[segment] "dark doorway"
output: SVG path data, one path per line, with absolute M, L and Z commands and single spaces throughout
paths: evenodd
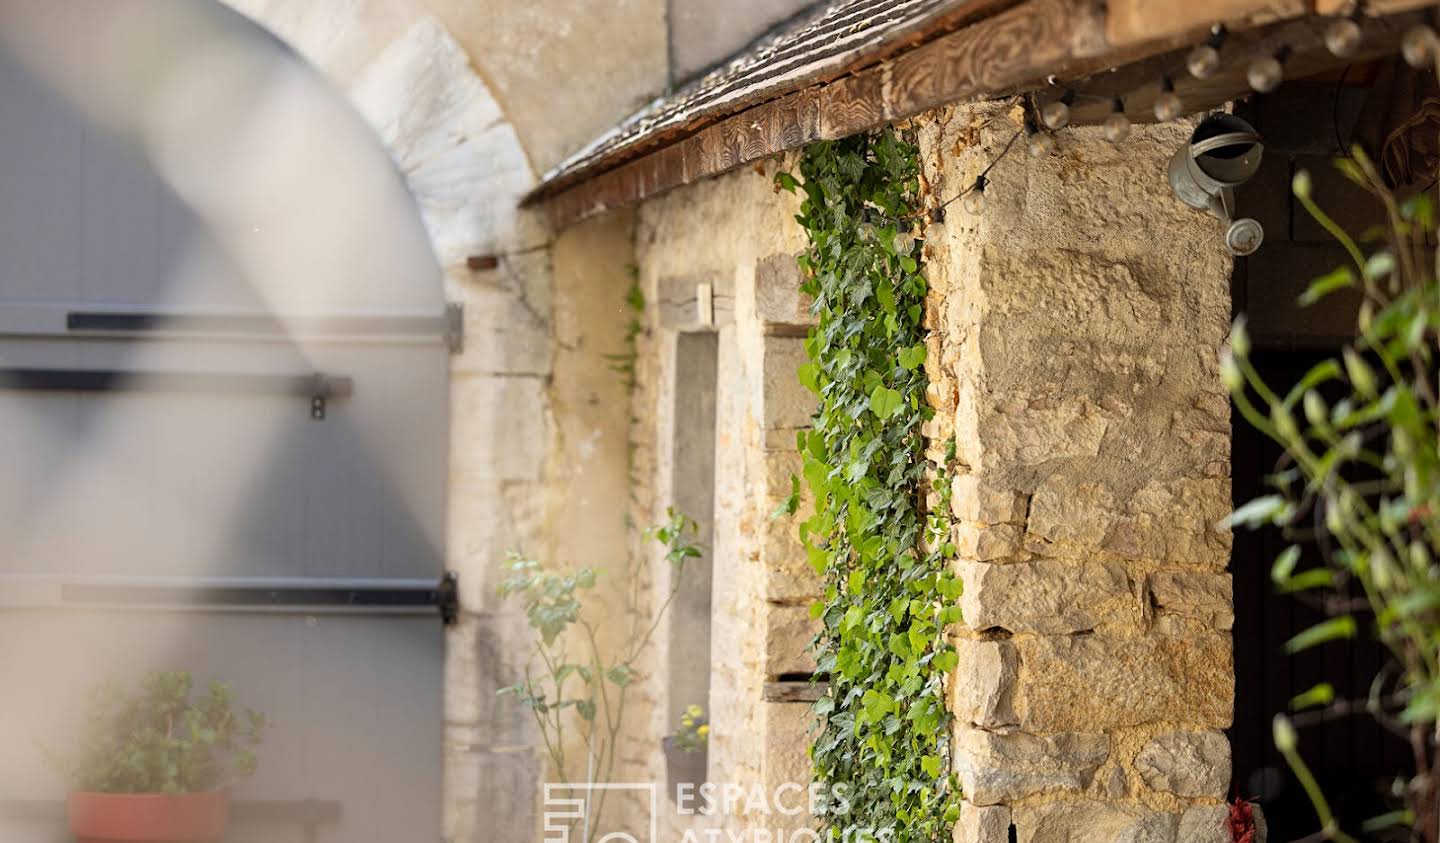
M 1290 657 L 1283 650 L 1287 639 L 1325 617 L 1319 609 L 1292 595 L 1279 594 L 1270 579 L 1270 564 L 1289 543 L 1277 528 L 1235 532 L 1232 559 L 1236 623 L 1234 629 L 1236 684 L 1234 725 L 1231 732 L 1235 787 L 1242 796 L 1261 800 L 1271 841 L 1299 839 L 1319 829 L 1314 810 L 1272 742 L 1272 720 L 1277 713 L 1288 712 L 1291 699 L 1323 681 L 1334 685 L 1337 698 L 1364 699 L 1386 656 L 1362 616 L 1362 635 L 1353 641 L 1334 642 Z M 1391 777 L 1411 767 L 1406 743 L 1362 712 L 1306 726 L 1300 729 L 1300 749 L 1345 830 L 1356 834 L 1364 821 L 1393 808 L 1385 796 Z M 1233 498 L 1237 505 L 1270 491 L 1264 479 L 1276 470 L 1282 455 L 1279 446 L 1253 429 L 1237 413 L 1233 419 Z M 1267 382 L 1278 387 L 1295 383 L 1316 363 L 1334 352 L 1300 351 L 1257 352 L 1253 360 Z M 1297 571 L 1321 564 L 1318 547 L 1306 544 Z M 1368 834 L 1364 839 L 1387 839 Z

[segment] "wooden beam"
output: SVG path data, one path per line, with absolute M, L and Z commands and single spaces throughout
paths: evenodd
M 798 702 L 811 703 L 816 701 L 826 694 L 828 686 L 827 682 L 789 681 L 769 681 L 764 684 L 762 696 L 762 701 L 776 703 L 793 703 Z
M 1222 22 L 1235 31 L 1302 16 L 1311 13 L 1311 0 L 1177 0 L 1111 0 L 1106 22 L 1106 40 L 1116 48 L 1180 35 L 1195 34 L 1208 30 L 1215 23 Z
M 1293 21 L 1256 30 L 1235 33 L 1227 42 L 1227 51 L 1241 59 L 1225 63 L 1212 77 L 1199 81 L 1183 71 L 1187 48 L 1173 51 L 1086 78 L 1071 80 L 1078 89 L 1097 94 L 1123 96 L 1127 115 L 1135 123 L 1154 122 L 1153 104 L 1160 91 L 1158 80 L 1169 75 L 1187 112 L 1204 112 L 1250 92 L 1247 75 L 1248 63 L 1243 57 L 1269 55 L 1282 45 L 1293 51 L 1285 63 L 1286 79 L 1301 79 L 1351 64 L 1361 65 L 1374 58 L 1395 53 L 1404 30 L 1416 20 L 1414 14 L 1364 21 L 1362 47 L 1354 56 L 1341 60 L 1330 54 L 1323 44 L 1323 29 L 1308 21 Z M 1107 116 L 1112 106 L 1102 97 L 1090 97 L 1076 103 L 1072 110 L 1071 125 L 1097 124 Z
M 1435 6 L 1435 0 L 1365 0 L 1363 11 L 1366 15 L 1375 16 L 1395 14 Z M 1329 16 L 1349 14 L 1355 5 L 1355 0 L 1316 0 L 1316 14 Z
M 876 41 L 831 55 L 821 51 L 797 64 L 783 62 L 773 67 L 761 61 L 753 77 L 744 74 L 724 81 L 713 92 L 701 91 L 695 98 L 681 98 L 670 108 L 662 108 L 650 117 L 654 124 L 627 140 L 598 150 L 567 165 L 567 169 L 537 189 L 537 197 L 553 195 L 600 172 L 673 143 L 731 115 L 805 87 L 824 85 L 890 58 L 934 38 L 991 15 L 1023 0 L 945 0 L 925 13 L 885 30 Z M 807 55 L 804 43 L 796 45 L 802 57 Z
M 1188 110 L 1198 110 L 1247 93 L 1243 66 L 1228 67 L 1214 79 L 1198 82 L 1183 74 L 1184 52 L 1211 23 L 1212 5 L 1185 0 L 1111 0 L 1108 16 L 1100 0 L 1027 0 L 986 19 L 923 44 L 892 59 L 827 84 L 804 89 L 759 104 L 699 130 L 664 149 L 624 163 L 540 201 L 550 225 L 558 229 L 595 214 L 638 202 L 669 190 L 817 140 L 836 139 L 898 121 L 942 105 L 994 98 L 1042 87 L 1050 75 L 1085 89 L 1125 95 L 1131 119 L 1145 120 L 1158 89 L 1153 83 L 1163 74 L 1173 75 Z M 1258 54 L 1269 44 L 1291 46 L 1297 52 L 1287 64 L 1287 75 L 1298 76 L 1320 71 L 1337 61 L 1320 47 L 1320 28 L 1305 20 L 1242 30 L 1281 15 L 1308 15 L 1312 0 L 1220 0 L 1220 7 L 1236 27 L 1230 52 L 1236 55 Z M 1414 20 L 1414 14 L 1367 22 L 1365 55 L 1392 50 L 1403 27 Z M 1097 100 L 1076 105 L 1076 122 L 1099 122 L 1109 105 Z M 1155 9 L 1178 9 L 1184 5 L 1199 9 L 1161 25 Z M 1133 40 L 1148 20 L 1159 34 L 1143 42 Z M 1415 0 L 1383 0 L 1401 5 Z
M 924 44 L 894 59 L 826 85 L 808 88 L 760 104 L 703 128 L 682 141 L 682 164 L 672 155 L 651 154 L 620 165 L 541 202 L 548 221 L 557 229 L 588 217 L 816 140 L 841 137 L 871 129 L 945 103 L 1006 93 L 1050 73 L 1067 71 L 1075 61 L 1104 53 L 1101 0 L 1030 0 L 980 22 Z

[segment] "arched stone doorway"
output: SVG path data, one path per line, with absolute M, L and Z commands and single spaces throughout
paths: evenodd
M 420 214 L 367 231 L 352 215 L 330 216 L 333 230 L 305 230 L 295 209 L 279 208 L 257 235 L 280 227 L 290 253 L 335 254 L 335 244 L 352 243 L 350 254 L 333 269 L 300 280 L 272 250 L 252 250 L 225 237 L 243 237 L 243 227 L 234 227 L 212 251 L 239 262 L 239 275 L 269 280 L 249 286 L 259 309 L 292 314 L 343 299 L 358 312 L 393 309 L 433 315 L 445 299 L 466 305 L 469 340 L 437 373 L 449 377 L 450 447 L 445 448 L 445 407 L 425 409 L 429 439 L 442 439 L 439 502 L 431 483 L 424 525 L 414 531 L 434 553 L 433 565 L 459 571 L 466 608 L 446 647 L 444 794 L 435 794 L 433 818 L 449 839 L 473 839 L 476 805 L 513 804 L 516 828 L 529 828 L 531 809 L 513 796 L 534 781 L 535 766 L 511 713 L 491 710 L 496 671 L 502 669 L 505 627 L 485 614 L 493 589 L 485 570 L 532 525 L 508 501 L 540 481 L 544 427 L 516 429 L 500 423 L 498 407 L 529 418 L 543 417 L 548 359 L 544 254 L 522 270 L 479 279 L 465 264 L 469 255 L 527 251 L 545 242 L 514 210 L 515 200 L 533 179 L 518 141 L 465 55 L 434 18 L 340 2 L 233 3 L 237 10 L 264 26 L 318 66 L 368 122 L 401 174 L 388 184 L 342 185 L 354 198 L 349 211 L 393 202 L 408 189 Z M 188 115 L 164 111 L 152 120 L 114 110 L 115 102 L 88 90 L 86 75 L 108 51 L 149 51 L 147 73 L 164 63 L 142 31 L 147 21 L 162 28 L 194 14 L 218 16 L 171 2 L 156 2 L 151 16 L 128 5 L 124 19 L 100 3 L 66 4 L 74 32 L 86 33 L 85 61 L 68 62 L 65 50 L 41 55 L 73 38 L 19 7 L 3 21 L 10 50 L 31 63 L 54 65 L 44 82 L 71 98 L 77 109 L 143 149 L 180 199 L 211 223 L 265 204 L 256 195 L 237 201 L 213 183 L 244 184 L 243 174 L 207 171 L 209 147 L 167 142 L 166 120 L 183 122 Z M 167 80 L 165 94 L 181 99 L 254 72 L 245 58 L 191 32 L 173 49 L 219 59 L 215 73 Z M 342 149 L 327 144 L 326 154 L 290 171 L 291 179 L 323 178 L 325 171 L 348 172 Z M 205 296 L 182 283 L 157 290 L 148 303 L 203 303 Z M 407 285 L 363 283 L 382 264 L 398 275 L 431 259 L 435 260 Z M 307 119 L 305 98 L 266 103 L 285 119 Z M 208 144 L 265 144 L 265 135 L 217 131 Z M 281 196 L 284 179 L 257 164 L 250 181 Z M 380 435 L 393 434 L 417 415 L 398 412 L 376 422 Z M 291 349 L 296 359 L 317 360 L 323 346 L 296 341 Z M 156 80 L 140 75 L 123 83 L 144 87 Z M 378 471 L 404 475 L 404 466 L 381 466 Z M 486 826 L 492 831 L 506 819 L 490 817 Z M 344 121 L 338 109 L 325 118 Z M 433 779 L 442 779 L 438 757 Z

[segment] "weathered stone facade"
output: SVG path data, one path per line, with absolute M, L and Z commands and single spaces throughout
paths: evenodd
M 1057 155 L 1042 162 L 1014 153 L 993 170 L 986 213 L 975 219 L 953 204 L 946 226 L 928 241 L 931 400 L 938 412 L 926 431 L 937 457 L 953 434 L 959 456 L 952 500 L 965 621 L 954 639 L 961 656 L 948 696 L 957 721 L 952 752 L 967 798 L 956 841 L 1030 841 L 1224 841 L 1222 800 L 1228 790 L 1232 689 L 1229 535 L 1214 526 L 1229 509 L 1229 410 L 1215 371 L 1229 316 L 1228 268 L 1216 221 L 1178 206 L 1168 194 L 1162 166 L 1189 126 L 1142 127 L 1117 148 L 1088 128 L 1065 132 Z M 813 630 L 804 608 L 818 592 L 791 523 L 768 518 L 798 467 L 793 432 L 807 425 L 813 404 L 794 381 L 807 316 L 792 256 L 805 247 L 790 198 L 748 169 L 677 191 L 641 207 L 635 253 L 650 309 L 635 402 L 643 515 L 652 520 L 665 504 L 676 332 L 710 329 L 696 313 L 696 283 L 713 288 L 720 357 L 710 780 L 768 783 L 807 778 L 805 704 L 759 702 L 763 681 L 811 668 L 804 646 Z M 1002 107 L 942 109 L 916 121 L 928 189 L 946 198 L 967 186 L 1016 129 Z M 775 818 L 685 818 L 678 826 L 761 827 Z M 655 699 L 648 740 L 666 734 L 665 701 Z M 664 768 L 653 753 L 647 776 L 663 781 Z
M 814 630 L 807 607 L 819 594 L 818 579 L 806 564 L 790 519 L 772 519 L 772 511 L 789 492 L 791 473 L 799 470 L 794 431 L 809 424 L 814 399 L 796 381 L 807 313 L 800 299 L 794 255 L 804 248 L 804 233 L 793 221 L 797 198 L 773 189 L 774 162 L 757 172 L 747 169 L 675 192 L 641 207 L 636 235 L 636 258 L 647 305 L 634 410 L 640 524 L 656 521 L 671 499 L 676 338 L 685 331 L 717 331 L 718 355 L 712 628 L 709 658 L 711 664 L 709 781 L 761 787 L 768 795 L 783 784 L 809 785 L 809 704 L 762 701 L 765 681 L 814 669 L 807 647 Z M 767 805 L 765 811 L 741 802 L 713 816 L 674 816 L 665 801 L 661 807 L 674 832 L 687 828 L 798 828 L 808 820 Z M 655 748 L 675 724 L 666 721 L 667 701 L 656 699 L 640 746 L 635 747 L 640 780 L 665 781 L 664 761 Z M 701 314 L 697 285 L 708 285 L 713 297 L 713 314 Z M 652 581 L 663 582 L 668 573 L 656 558 Z
M 1020 843 L 1059 841 L 1223 841 L 1217 814 L 1230 782 L 1229 745 L 1221 730 L 1230 724 L 1233 688 L 1228 534 L 1215 526 L 1229 509 L 1229 408 L 1217 374 L 1217 353 L 1227 332 L 1229 263 L 1214 220 L 1181 207 L 1167 192 L 1164 163 L 1190 130 L 1185 124 L 1137 128 L 1125 143 L 1111 146 L 1092 128 L 1062 132 L 1057 155 L 1041 160 L 1013 152 L 992 169 L 984 214 L 973 217 L 954 203 L 944 227 L 928 239 L 931 401 L 938 413 L 927 432 L 937 455 L 954 435 L 959 456 L 953 498 L 964 620 L 955 638 L 961 657 L 950 693 L 955 718 L 954 760 L 968 800 L 956 841 L 1002 843 L 1013 833 Z M 916 121 L 929 188 L 943 198 L 965 189 L 1019 127 L 1010 113 L 994 105 L 939 110 Z

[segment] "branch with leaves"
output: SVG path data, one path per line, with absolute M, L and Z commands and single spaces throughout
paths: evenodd
M 1285 646 L 1291 654 L 1370 631 L 1385 646 L 1390 659 L 1365 700 L 1338 700 L 1332 683 L 1321 683 L 1294 698 L 1291 708 L 1319 713 L 1276 718 L 1274 740 L 1313 803 L 1321 827 L 1313 839 L 1354 841 L 1341 827 L 1300 753 L 1297 726 L 1354 711 L 1364 711 L 1403 735 L 1411 747 L 1413 768 L 1402 772 L 1396 810 L 1365 824 L 1366 835 L 1408 826 L 1410 840 L 1440 842 L 1440 757 L 1436 745 L 1440 695 L 1440 413 L 1436 355 L 1440 326 L 1440 287 L 1437 283 L 1435 202 L 1423 194 L 1401 199 L 1388 187 L 1359 147 L 1336 164 L 1347 177 L 1370 193 L 1383 208 L 1387 224 L 1357 239 L 1345 231 L 1314 201 L 1309 173 L 1298 172 L 1291 187 L 1300 203 L 1344 248 L 1351 261 L 1314 281 L 1299 299 L 1306 306 L 1344 289 L 1361 295 L 1356 337 L 1336 359 L 1323 360 L 1283 393 L 1265 383 L 1250 360 L 1251 346 L 1243 319 L 1235 322 L 1221 375 L 1245 421 L 1281 445 L 1286 457 L 1270 479 L 1275 492 L 1244 504 L 1227 519 L 1231 525 L 1279 527 L 1292 542 L 1271 565 L 1272 580 L 1279 591 L 1295 594 L 1328 614 L 1327 619 L 1295 635 Z M 1314 539 L 1321 557 L 1307 566 L 1300 541 Z
M 534 716 L 554 775 L 563 783 L 579 778 L 567 753 L 570 735 L 577 731 L 586 752 L 582 779 L 587 785 L 612 781 L 625 723 L 625 710 L 632 684 L 639 676 L 638 667 L 678 592 L 686 563 L 702 554 L 691 541 L 698 529 L 693 519 L 668 509 L 668 521 L 646 530 L 646 536 L 662 544 L 672 572 L 669 589 L 655 613 L 631 612 L 631 624 L 610 647 L 597 617 L 605 613 L 584 599 L 597 586 L 598 572 L 589 566 L 566 572 L 553 570 L 540 562 L 512 552 L 508 559 L 509 574 L 499 588 L 500 597 L 520 600 L 537 639 L 534 652 L 538 672 L 528 667 L 523 680 L 499 692 L 516 695 Z M 587 801 L 582 839 L 588 843 L 596 838 L 607 791 L 601 789 L 592 802 Z M 570 647 L 578 649 L 578 655 L 571 657 Z M 632 565 L 631 578 L 639 577 Z

